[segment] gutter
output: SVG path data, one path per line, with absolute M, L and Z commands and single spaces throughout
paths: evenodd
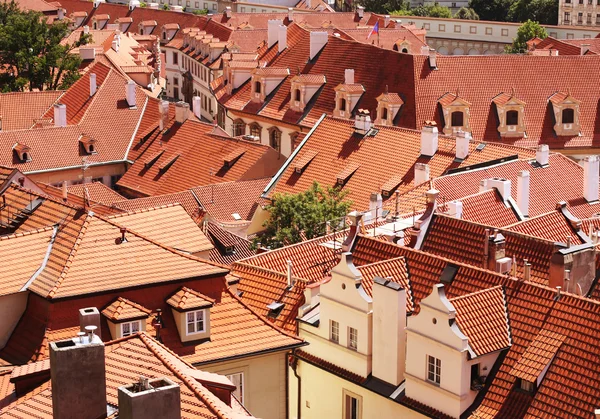
M 251 356 L 264 355 L 287 350 L 294 350 L 301 347 L 306 346 L 310 343 L 306 342 L 301 342 L 296 344 L 295 344 L 277 348 L 263 350 L 249 353 L 222 358 L 206 361 L 202 361 L 193 363 L 191 364 L 195 367 L 212 364 L 219 362 L 223 362 L 251 357 Z
M 47 169 L 24 172 L 22 173 L 26 175 L 55 172 L 73 169 L 81 169 L 84 165 L 74 165 L 76 166 L 71 166 L 56 168 Z M 101 166 L 115 164 L 126 163 L 128 160 L 112 160 L 112 161 L 92 163 L 88 163 L 87 167 L 97 166 Z
M 38 269 L 25 284 L 20 291 L 25 291 L 30 286 L 46 267 L 48 261 L 55 242 L 58 231 L 59 224 L 53 225 L 53 233 L 47 248 L 46 254 L 42 263 Z
M 292 357 L 289 362 L 289 366 L 291 367 L 298 382 L 297 397 L 297 415 L 296 419 L 301 419 L 301 376 L 297 372 L 297 365 L 299 359 L 296 354 L 296 348 L 292 352 Z

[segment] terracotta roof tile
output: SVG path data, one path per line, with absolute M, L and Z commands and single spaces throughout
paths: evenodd
M 572 238 L 574 244 L 581 244 L 585 242 L 577 233 L 577 231 L 559 210 L 556 210 L 551 212 L 534 217 L 507 227 L 508 230 L 518 232 L 532 236 L 538 237 L 556 242 L 566 243 L 568 236 Z M 581 228 L 581 232 L 587 234 L 589 230 L 585 231 Z
M 42 92 L 24 92 L 6 93 L 0 94 L 0 116 L 2 131 L 6 131 L 28 129 L 32 127 L 37 119 L 41 118 L 64 93 L 63 91 L 44 91 Z
M 120 297 L 102 311 L 102 314 L 111 320 L 116 322 L 120 321 L 143 318 L 147 318 L 152 311 L 134 302 L 121 297 Z
M 520 220 L 511 205 L 505 202 L 496 190 L 492 189 L 487 191 L 463 198 L 459 200 L 463 205 L 462 219 L 479 223 L 495 227 L 503 227 L 517 223 Z M 451 216 L 455 216 L 455 214 L 450 214 L 448 206 L 446 205 L 440 207 L 441 211 Z
M 198 220 L 201 214 L 201 209 L 199 203 L 190 190 L 185 191 L 148 197 L 125 200 L 113 203 L 113 205 L 118 208 L 128 211 L 153 208 L 167 205 L 180 204 L 192 218 L 196 221 Z
M 167 304 L 179 311 L 183 311 L 187 310 L 212 307 L 215 302 L 215 300 L 189 288 L 183 287 L 176 293 L 167 300 Z
M 406 291 L 406 309 L 408 313 L 414 312 L 414 305 L 405 257 L 398 257 L 390 259 L 359 266 L 358 269 L 362 276 L 361 284 L 367 294 L 372 297 L 372 292 L 373 282 L 375 277 L 390 278 L 392 282 L 400 284 Z
M 567 336 L 546 330 L 541 330 L 535 339 L 529 345 L 517 363 L 513 367 L 510 374 L 530 382 L 536 382 L 538 378 L 543 371 L 552 361 Z
M 123 200 L 125 198 L 112 189 L 100 182 L 93 182 L 91 183 L 67 186 L 68 192 L 83 197 L 86 189 L 91 201 L 98 202 L 108 205 L 111 205 L 115 202 Z

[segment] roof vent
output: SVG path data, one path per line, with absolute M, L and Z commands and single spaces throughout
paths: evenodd
M 126 238 L 126 234 L 127 230 L 125 227 L 121 227 L 120 229 L 121 237 L 120 237 L 114 240 L 117 245 L 120 244 L 128 242 L 128 241 Z

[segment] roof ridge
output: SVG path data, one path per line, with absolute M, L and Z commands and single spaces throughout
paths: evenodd
M 256 270 L 257 270 L 268 273 L 277 275 L 278 276 L 286 276 L 286 274 L 261 266 L 253 265 L 239 261 L 237 261 L 231 266 L 232 270 L 231 274 L 236 276 L 234 268 L 237 266 L 241 266 Z M 299 279 L 303 282 L 309 282 L 309 281 L 303 278 L 297 278 L 295 279 Z
M 477 295 L 489 292 L 498 289 L 503 289 L 504 286 L 501 284 L 499 284 L 492 287 L 487 288 L 483 289 L 467 294 L 451 298 L 448 298 L 450 302 L 464 299 Z
M 185 292 L 189 292 L 193 294 L 198 297 L 214 303 L 216 300 L 203 294 L 198 291 L 186 286 L 182 286 L 181 289 L 182 290 Z
M 152 207 L 141 208 L 129 210 L 124 210 L 124 212 L 113 214 L 107 215 L 108 219 L 118 218 L 141 213 L 149 212 L 178 206 L 184 208 L 180 203 L 170 203 L 166 204 Z M 116 202 L 122 202 L 121 200 Z
M 6 235 L 0 235 L 0 241 L 7 240 L 13 238 L 17 238 L 45 232 L 48 231 L 52 231 L 54 227 L 50 225 L 50 226 L 36 228 L 29 230 L 14 233 Z

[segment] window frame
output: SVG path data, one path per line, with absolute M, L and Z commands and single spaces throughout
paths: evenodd
M 465 118 L 464 111 L 458 110 L 456 110 L 451 112 L 450 117 L 451 121 L 450 122 L 450 126 L 453 128 L 464 127 L 464 122 Z M 457 115 L 460 114 L 460 124 L 455 124 L 455 115 Z
M 441 382 L 441 359 L 435 357 L 431 355 L 426 355 L 426 380 L 430 383 L 435 385 L 440 386 Z
M 352 350 L 357 351 L 358 349 L 358 329 L 352 327 L 348 327 L 348 348 Z
M 185 327 L 186 332 L 186 336 L 195 335 L 205 333 L 207 329 L 206 324 L 207 319 L 206 316 L 206 309 L 200 309 L 202 310 L 197 310 L 185 312 L 186 328 Z M 198 315 L 200 312 L 202 315 L 201 323 L 203 328 L 201 330 L 197 330 L 197 325 L 199 322 Z M 190 324 L 194 325 L 194 331 L 190 333 L 189 328 Z M 190 322 L 190 314 L 194 315 L 193 316 L 192 322 Z
M 339 337 L 340 327 L 339 322 L 338 322 L 334 320 L 330 320 L 330 324 L 329 337 L 330 341 L 339 344 Z M 334 333 L 335 328 L 336 329 L 338 330 Z
M 561 112 L 561 123 L 564 124 L 574 124 L 575 122 L 575 110 L 572 108 L 563 108 Z M 565 114 L 566 112 L 568 116 L 570 116 L 569 120 L 571 121 L 567 122 L 566 122 L 565 118 Z
M 120 336 L 121 337 L 125 337 L 130 336 L 141 331 L 142 331 L 142 329 L 141 320 L 133 320 L 135 321 L 124 322 L 119 324 Z M 129 332 L 125 335 L 124 326 L 128 326 L 129 328 Z M 134 332 L 134 325 L 137 325 L 138 330 Z
M 506 125 L 509 126 L 518 126 L 519 124 L 519 111 L 517 110 L 511 109 L 506 112 Z M 509 115 L 513 116 L 513 118 L 516 113 L 516 119 L 515 121 L 511 121 L 509 118 Z M 511 122 L 516 122 L 514 123 L 509 123 Z
M 345 389 L 342 389 L 342 415 L 343 419 L 362 419 L 362 409 L 363 403 L 362 396 Z M 356 400 L 356 409 L 355 414 L 348 408 L 352 400 Z
M 244 396 L 245 389 L 244 376 L 244 372 L 237 372 L 233 373 L 227 374 L 225 376 L 235 385 L 234 381 L 232 379 L 233 376 L 240 376 L 240 384 L 239 388 L 236 384 L 236 391 L 238 391 L 240 395 L 240 396 L 235 398 L 243 405 L 244 405 Z

